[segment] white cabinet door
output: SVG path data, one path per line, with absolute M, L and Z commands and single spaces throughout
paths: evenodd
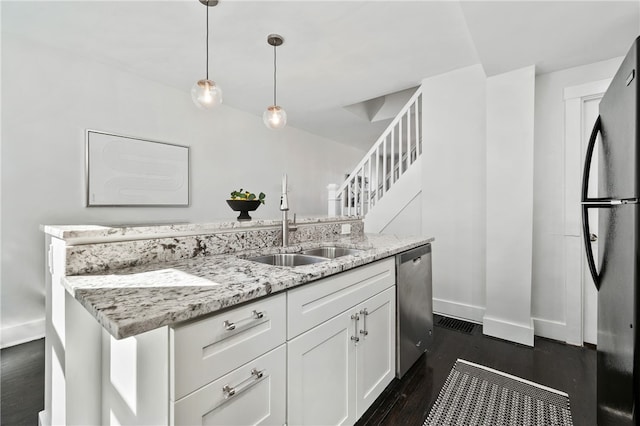
M 171 417 L 173 425 L 282 425 L 286 423 L 286 344 L 281 346 L 240 367 L 226 375 L 170 405 L 172 409 Z
M 288 395 L 288 425 L 325 425 L 354 424 L 356 420 L 355 381 L 356 346 L 352 338 L 355 334 L 356 321 L 350 315 L 356 312 L 347 311 L 316 327 L 288 342 L 288 379 L 287 383 Z
M 358 322 L 359 340 L 357 348 L 357 417 L 360 418 L 393 379 L 395 375 L 395 338 L 396 334 L 395 319 L 395 286 L 370 298 L 355 308 L 358 313 L 359 318 Z

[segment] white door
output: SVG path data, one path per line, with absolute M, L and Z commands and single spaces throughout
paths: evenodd
M 350 318 L 356 311 L 352 309 L 333 318 L 304 333 L 287 343 L 288 351 L 287 405 L 288 425 L 326 425 L 353 424 L 357 421 L 356 412 L 355 388 L 356 372 L 356 343 L 350 338 L 356 335 L 356 321 Z
M 357 415 L 359 419 L 393 379 L 395 374 L 395 286 L 368 299 L 356 307 L 359 316 L 358 327 L 360 339 L 357 346 Z
M 565 315 L 566 325 L 564 334 L 566 342 L 573 345 L 581 345 L 585 342 L 595 342 L 597 295 L 594 291 L 588 270 L 582 234 L 581 214 L 582 210 L 580 205 L 582 173 L 587 141 L 598 113 L 597 108 L 599 102 L 609 86 L 611 78 L 564 88 L 565 113 L 564 192 L 564 219 L 563 234 L 565 303 L 566 308 Z M 596 196 L 597 171 L 592 168 L 593 173 L 591 185 L 593 189 L 589 195 Z M 590 232 L 597 235 L 597 220 L 593 216 L 590 221 L 595 227 Z
M 583 342 L 597 345 L 597 292 L 585 259 L 583 271 Z M 582 146 L 583 158 L 593 126 L 599 114 L 598 108 L 601 98 L 600 96 L 592 99 L 585 100 L 583 104 L 583 142 Z M 593 156 L 589 182 L 589 197 L 598 197 L 597 191 L 598 183 L 598 153 L 601 146 L 599 136 Z M 597 241 L 598 231 L 598 209 L 589 209 L 589 220 L 593 254 L 597 265 L 598 253 L 598 245 Z

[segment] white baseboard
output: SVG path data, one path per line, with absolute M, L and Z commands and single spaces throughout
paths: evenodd
M 48 414 L 47 414 L 44 409 L 43 411 L 40 411 L 38 415 L 38 426 L 48 426 L 51 424 Z
M 441 299 L 433 298 L 433 309 L 434 313 L 446 316 L 465 320 L 481 324 L 484 316 L 485 308 L 480 306 L 472 305 Z
M 0 348 L 4 348 L 39 339 L 45 336 L 45 318 L 40 319 L 12 326 L 2 327 L 0 334 Z
M 538 336 L 556 340 L 566 342 L 566 324 L 560 322 L 542 319 L 540 318 L 532 318 L 534 326 L 534 332 L 536 336 Z
M 481 306 L 472 305 L 441 299 L 433 298 L 433 313 L 445 316 L 464 320 L 484 325 L 485 317 L 485 308 Z M 533 335 L 560 341 L 566 343 L 566 324 L 561 322 L 553 321 L 540 318 L 532 318 Z M 530 333 L 529 328 L 525 327 L 523 331 L 516 332 L 517 335 L 523 335 L 527 340 Z M 513 324 L 516 329 L 523 327 L 521 325 Z M 498 336 L 493 336 L 509 340 L 513 339 Z M 511 328 L 511 323 L 506 323 L 509 328 Z M 513 333 L 508 331 L 507 336 Z M 490 320 L 496 321 L 493 317 Z M 504 321 L 496 320 L 501 323 Z
M 502 319 L 485 315 L 483 319 L 483 334 L 533 347 L 534 343 L 534 331 L 533 320 L 530 320 L 530 325 L 526 325 L 509 322 Z

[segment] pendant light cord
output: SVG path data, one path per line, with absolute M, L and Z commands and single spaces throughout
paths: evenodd
M 277 48 L 276 50 L 276 46 L 274 43 L 274 106 L 277 106 L 276 97 L 277 89 L 276 91 L 277 85 L 277 77 L 276 79 L 277 71 L 277 63 L 276 54 Z
M 207 1 L 206 10 L 206 61 L 206 80 L 209 80 L 208 74 L 209 62 L 209 50 L 208 46 L 209 42 L 209 6 Z

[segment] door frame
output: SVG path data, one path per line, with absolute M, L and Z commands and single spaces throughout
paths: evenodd
M 564 220 L 563 241 L 565 265 L 565 302 L 566 310 L 565 317 L 566 343 L 583 347 L 583 291 L 585 283 L 585 265 L 586 261 L 583 249 L 580 197 L 583 162 L 583 155 L 582 142 L 585 136 L 583 130 L 584 103 L 591 100 L 601 98 L 610 84 L 611 79 L 606 79 L 564 88 L 565 115 L 564 202 Z

